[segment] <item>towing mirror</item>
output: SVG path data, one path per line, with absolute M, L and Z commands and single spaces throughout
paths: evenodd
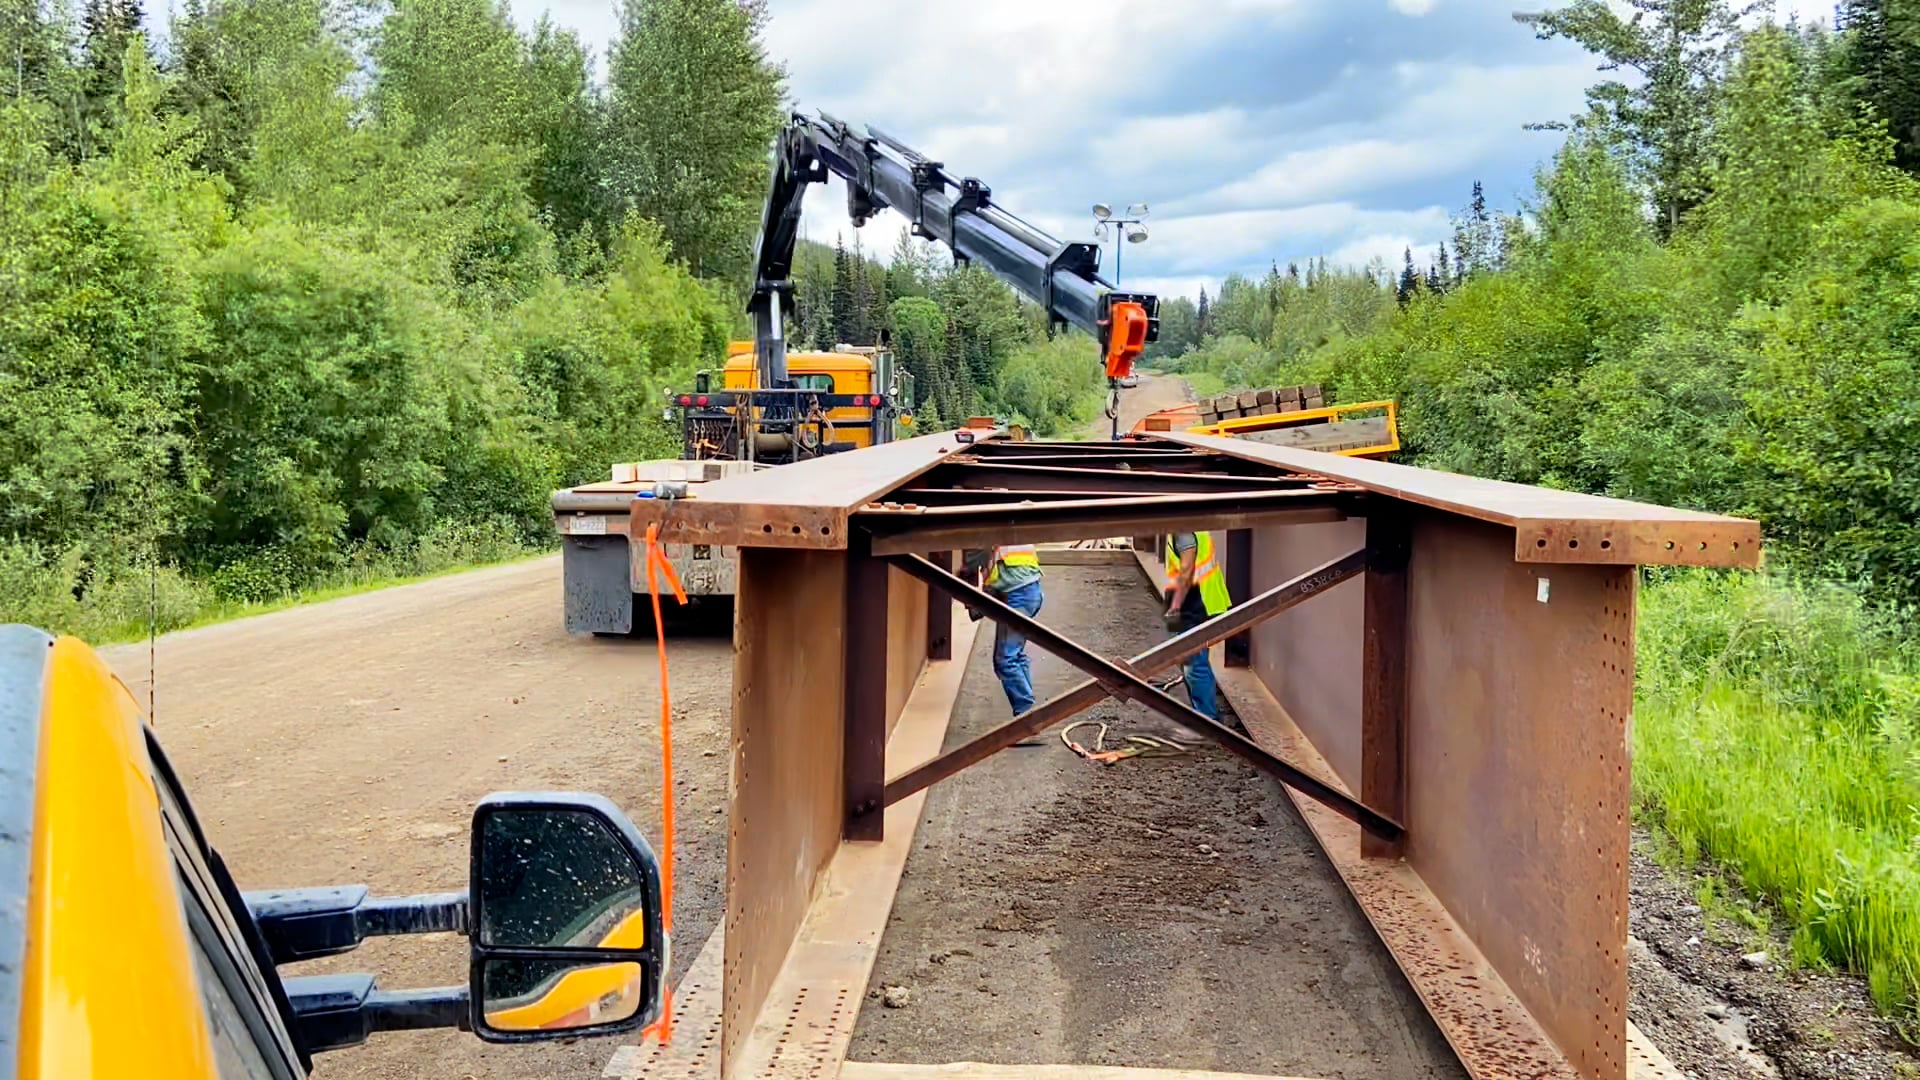
M 662 1008 L 662 984 L 671 953 L 662 929 L 660 866 L 642 835 L 606 798 L 580 794 L 506 794 L 487 797 L 475 810 L 472 838 L 470 998 L 472 1029 L 489 1042 L 517 1042 L 631 1031 L 654 1021 Z

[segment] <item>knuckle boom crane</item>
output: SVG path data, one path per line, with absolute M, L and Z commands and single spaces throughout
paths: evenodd
M 555 527 L 562 539 L 565 625 L 570 632 L 629 633 L 647 590 L 643 561 L 632 557 L 627 540 L 629 511 L 634 498 L 686 498 L 707 481 L 886 442 L 913 404 L 910 374 L 898 378 L 888 349 L 846 344 L 790 356 L 783 331 L 804 197 L 811 186 L 837 174 L 847 182 L 850 215 L 857 226 L 889 207 L 910 219 L 913 235 L 945 243 L 957 260 L 985 268 L 1044 309 L 1052 323 L 1078 327 L 1099 341 L 1111 385 L 1126 377 L 1145 346 L 1157 338 L 1157 298 L 1147 294 L 1115 292 L 1099 275 L 1100 249 L 1094 244 L 1061 242 L 995 204 L 988 186 L 974 177 L 954 178 L 943 166 L 871 127 L 861 132 L 832 117 L 795 114 L 778 136 L 755 258 L 755 278 L 749 304 L 756 339 L 731 345 L 717 387 L 708 371 L 697 372 L 692 393 L 670 393 L 666 419 L 680 418 L 684 444 L 680 459 L 612 464 L 609 480 L 554 492 Z M 728 599 L 736 587 L 737 560 L 730 548 L 676 543 L 663 546 L 688 594 L 701 601 Z
M 837 174 L 848 184 L 848 211 L 856 228 L 889 206 L 910 219 L 912 235 L 943 242 L 957 259 L 989 270 L 1046 311 L 1051 322 L 1077 327 L 1099 340 L 1109 380 L 1126 377 L 1143 348 L 1158 337 L 1157 300 L 1153 295 L 1115 292 L 1099 275 L 1100 248 L 1094 244 L 1058 241 L 994 203 L 988 186 L 974 177 L 956 178 L 942 165 L 870 126 L 863 133 L 832 116 L 795 113 L 777 138 L 767 201 L 756 246 L 754 288 L 748 305 L 755 327 L 755 356 L 763 387 L 781 388 L 789 384 L 782 316 L 791 296 L 791 274 L 804 197 L 809 187 Z

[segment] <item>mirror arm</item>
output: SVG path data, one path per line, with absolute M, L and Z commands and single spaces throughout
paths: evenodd
M 373 976 L 364 974 L 288 977 L 283 984 L 295 1018 L 301 1043 L 310 1054 L 360 1045 L 374 1032 L 468 1026 L 468 997 L 466 987 L 443 987 L 391 992 L 377 990 Z
M 355 949 L 366 937 L 439 932 L 468 933 L 468 895 L 465 891 L 397 897 L 370 897 L 367 885 L 340 886 L 248 892 L 242 896 L 262 934 L 275 965 L 339 954 Z

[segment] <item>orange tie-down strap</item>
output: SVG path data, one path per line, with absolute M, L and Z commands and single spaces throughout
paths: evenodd
M 666 639 L 659 581 L 664 577 L 677 601 L 684 606 L 689 600 L 658 538 L 658 524 L 649 524 L 646 535 L 647 551 L 646 561 L 647 578 L 656 633 L 661 707 L 660 732 L 662 778 L 662 929 L 670 942 L 673 928 L 675 804 L 672 757 L 671 710 Z M 643 1031 L 643 1035 L 654 1035 L 663 1046 L 670 1040 L 672 1023 L 672 992 L 664 985 L 669 972 L 662 971 L 663 1001 L 659 1019 Z M 668 954 L 662 951 L 663 962 Z

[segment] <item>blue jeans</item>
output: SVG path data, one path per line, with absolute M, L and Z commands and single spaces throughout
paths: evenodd
M 993 669 L 1003 686 L 1014 716 L 1033 708 L 1034 700 L 1029 659 L 1026 653 L 1026 638 L 1024 634 L 1003 624 L 996 623 L 993 660 Z M 1017 587 L 999 596 L 1007 605 L 1029 616 L 1037 616 L 1045 600 L 1038 580 Z
M 1185 685 L 1193 708 L 1210 719 L 1218 721 L 1218 713 L 1215 678 L 1210 663 L 1208 650 L 1201 650 L 1186 661 L 1183 668 Z M 1198 618 L 1183 610 L 1181 620 L 1182 633 L 1206 622 L 1206 617 Z

